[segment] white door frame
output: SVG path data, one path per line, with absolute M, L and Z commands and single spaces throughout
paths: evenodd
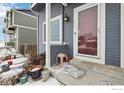
M 85 61 L 89 61 L 102 64 L 105 64 L 105 4 L 100 4 L 88 3 L 90 4 L 85 4 L 74 9 L 74 38 L 73 43 L 74 41 L 74 46 L 73 50 L 74 52 L 73 56 L 76 58 L 81 59 Z M 78 17 L 78 12 L 79 12 L 86 9 L 93 7 L 95 6 L 98 6 L 98 13 L 99 11 L 98 16 L 99 17 L 98 20 L 99 18 L 98 25 L 98 35 L 99 33 L 98 38 L 98 43 L 99 41 L 98 48 L 98 56 L 94 56 L 80 55 L 78 54 L 78 50 L 76 49 L 78 49 L 77 45 L 78 45 L 77 41 L 78 43 L 78 33 L 77 35 L 78 28 L 77 23 L 78 25 L 78 19 L 77 21 Z
M 120 63 L 121 61 L 120 66 L 122 68 L 124 68 L 124 3 L 121 3 L 121 50 L 120 48 L 121 52 L 121 60 Z

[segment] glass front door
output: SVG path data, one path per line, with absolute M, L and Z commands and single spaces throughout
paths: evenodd
M 75 9 L 74 20 L 75 18 L 74 25 L 75 33 L 76 33 L 74 37 L 75 39 L 74 44 L 75 42 L 76 48 L 75 46 L 76 53 L 75 51 L 76 55 L 79 55 L 91 57 L 99 57 L 99 31 L 98 31 L 100 27 L 99 24 L 100 19 L 99 17 L 100 15 L 99 10 L 100 12 L 99 8 L 100 9 L 98 4 L 85 4 L 87 5 L 83 5 L 80 7 Z
M 78 15 L 78 52 L 79 54 L 83 54 L 97 56 L 97 6 L 96 6 L 89 8 L 85 10 L 79 12 Z

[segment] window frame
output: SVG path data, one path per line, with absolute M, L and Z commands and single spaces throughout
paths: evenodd
M 50 22 L 52 22 L 59 19 L 60 23 L 59 21 L 60 24 L 58 25 L 60 26 L 59 31 L 60 31 L 59 34 L 59 41 L 51 41 L 51 44 L 62 44 L 62 33 L 63 35 L 62 30 L 63 32 L 62 25 L 62 15 L 61 15 L 51 18 Z M 44 39 L 44 26 L 46 23 L 44 20 L 43 25 L 43 44 L 46 44 L 46 41 Z

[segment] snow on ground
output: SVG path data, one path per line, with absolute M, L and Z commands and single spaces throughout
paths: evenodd
M 56 78 L 51 77 L 45 82 L 43 82 L 40 80 L 35 81 L 29 78 L 28 82 L 27 82 L 24 84 L 17 83 L 19 84 L 16 85 L 24 85 L 22 86 L 26 85 L 35 86 L 39 85 L 37 86 L 44 85 L 63 85 L 55 79 Z
M 5 45 L 5 43 L 4 42 L 0 42 L 0 47 L 6 46 Z

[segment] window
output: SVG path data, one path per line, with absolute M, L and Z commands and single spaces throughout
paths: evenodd
M 62 15 L 60 15 L 51 19 L 51 43 L 54 44 L 62 44 Z M 45 43 L 46 39 L 46 22 L 43 22 L 43 43 Z

